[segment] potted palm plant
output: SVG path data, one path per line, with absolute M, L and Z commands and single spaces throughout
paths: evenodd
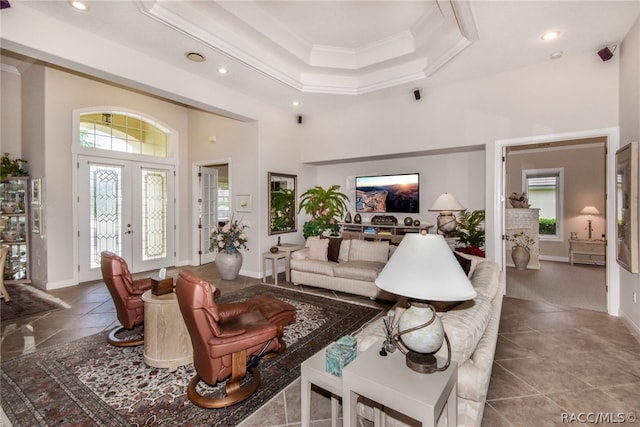
M 485 232 L 484 228 L 485 216 L 485 209 L 471 211 L 465 210 L 461 212 L 457 221 L 457 228 L 455 235 L 458 239 L 456 251 L 462 252 L 483 257 L 485 256 L 484 248 L 485 244 Z
M 300 197 L 299 212 L 303 211 L 312 218 L 303 224 L 303 233 L 305 238 L 312 236 L 317 236 L 327 232 L 330 234 L 338 234 L 340 226 L 339 221 L 335 218 L 341 218 L 347 210 L 347 203 L 350 199 L 345 194 L 339 191 L 340 185 L 333 185 L 326 189 L 316 186 L 304 192 Z

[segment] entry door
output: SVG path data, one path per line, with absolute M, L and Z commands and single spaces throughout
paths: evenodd
M 78 173 L 78 197 L 79 281 L 101 279 L 100 264 L 100 253 L 105 250 L 114 252 L 126 260 L 131 272 L 147 271 L 175 265 L 174 244 L 174 174 L 172 166 L 121 160 L 79 156 Z
M 200 260 L 201 264 L 212 262 L 215 258 L 215 252 L 210 249 L 210 240 L 211 232 L 217 227 L 218 219 L 217 210 L 218 198 L 218 172 L 215 168 L 205 167 L 201 167 L 199 172 L 200 190 L 199 204 L 200 206 Z

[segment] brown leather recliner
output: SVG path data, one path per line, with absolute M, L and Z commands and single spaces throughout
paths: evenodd
M 195 405 L 205 408 L 219 408 L 228 406 L 244 400 L 256 391 L 260 383 L 260 375 L 256 367 L 260 357 L 266 353 L 278 351 L 280 344 L 278 338 L 278 326 L 269 322 L 258 310 L 251 310 L 251 305 L 244 302 L 219 305 L 215 302 L 211 286 L 188 270 L 184 269 L 180 271 L 175 290 L 179 306 L 192 342 L 194 362 L 196 374 L 191 380 L 187 390 L 187 396 Z M 226 396 L 213 398 L 200 395 L 196 389 L 200 379 L 212 386 L 228 378 L 225 388 Z M 242 387 L 240 383 L 249 368 L 252 376 L 251 381 Z
M 121 325 L 113 329 L 109 334 L 107 340 L 111 345 L 118 346 L 136 346 L 144 343 L 144 339 L 137 335 L 134 339 L 121 339 L 116 336 L 123 330 L 130 330 L 143 324 L 144 320 L 144 304 L 142 300 L 142 294 L 151 288 L 151 279 L 147 278 L 135 280 L 132 277 L 125 260 L 114 253 L 105 250 L 101 254 L 101 268 L 103 279 L 111 295 L 115 305 L 118 319 Z

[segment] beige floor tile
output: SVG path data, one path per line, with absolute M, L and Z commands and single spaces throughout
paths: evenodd
M 509 422 L 513 427 L 542 427 L 563 425 L 561 418 L 562 409 L 552 401 L 544 396 L 540 395 L 536 396 L 522 397 L 492 401 L 490 404 L 497 412 L 501 416 Z
M 570 391 L 591 388 L 591 385 L 584 381 L 580 377 L 569 372 L 562 366 L 557 365 L 547 357 L 534 356 L 530 358 L 506 360 L 495 362 L 517 378 L 523 381 L 529 385 L 539 393 L 549 393 L 566 390 Z
M 528 396 L 538 394 L 538 391 L 524 381 L 520 379 L 495 362 L 493 365 L 491 379 L 488 391 L 487 400 L 489 401 L 520 396 Z

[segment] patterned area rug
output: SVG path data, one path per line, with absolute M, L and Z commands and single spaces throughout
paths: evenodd
M 1 300 L 0 317 L 1 322 L 11 321 L 35 315 L 70 307 L 61 300 L 31 285 L 25 284 L 5 284 L 10 300 L 9 304 L 5 304 L 3 299 Z
M 380 313 L 377 309 L 269 286 L 256 285 L 249 288 L 221 296 L 218 302 L 225 303 L 243 300 L 259 294 L 272 296 L 290 303 L 297 308 L 297 322 L 285 329 L 286 352 L 279 357 L 262 360 L 259 367 L 262 379 L 258 391 L 245 401 L 227 408 L 208 410 L 199 408 L 189 402 L 186 396 L 186 388 L 195 371 L 192 364 L 181 367 L 175 372 L 146 366 L 143 362 L 143 347 L 129 348 L 116 348 L 106 344 L 106 333 L 97 334 L 74 342 L 13 359 L 1 364 L 1 405 L 14 426 L 58 425 L 137 426 L 201 425 L 232 426 L 236 425 L 264 404 L 299 376 L 300 363 L 339 337 L 353 332 Z M 223 388 L 223 384 L 198 391 L 215 394 Z

